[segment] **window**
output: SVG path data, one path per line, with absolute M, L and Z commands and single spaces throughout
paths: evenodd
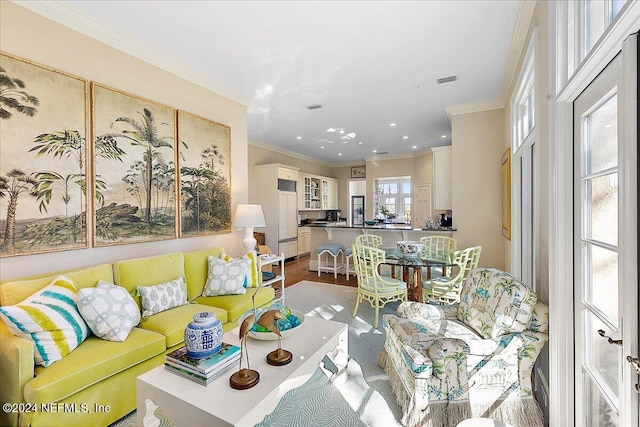
M 625 4 L 627 0 L 583 0 L 581 4 L 581 48 L 581 60 L 585 58 L 619 13 Z
M 386 178 L 379 178 L 374 181 L 374 207 L 377 219 L 395 220 L 395 222 L 406 222 L 410 221 L 411 215 L 411 181 L 409 177 L 390 177 Z

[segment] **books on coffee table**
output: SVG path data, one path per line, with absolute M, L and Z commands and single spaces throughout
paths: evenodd
M 165 358 L 165 368 L 169 371 L 204 385 L 210 383 L 229 368 L 239 361 L 241 356 L 240 347 L 225 343 L 223 343 L 220 352 L 208 357 L 200 359 L 195 359 L 188 357 L 184 346 L 177 349 L 167 354 Z

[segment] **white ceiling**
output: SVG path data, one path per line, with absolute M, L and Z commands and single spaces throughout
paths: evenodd
M 516 18 L 518 1 L 275 1 L 95 1 L 64 1 L 67 5 L 164 55 L 206 75 L 249 97 L 248 120 L 249 138 L 331 164 L 359 164 L 374 156 L 374 150 L 396 156 L 425 151 L 428 147 L 451 144 L 450 126 L 445 107 L 497 100 Z M 457 74 L 459 81 L 438 85 L 436 79 Z M 322 104 L 322 109 L 308 110 L 310 104 Z M 344 137 L 355 132 L 353 139 Z M 339 131 L 327 132 L 331 127 Z

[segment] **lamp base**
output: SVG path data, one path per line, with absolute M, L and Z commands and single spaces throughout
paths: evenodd
M 266 362 L 271 365 L 276 366 L 282 366 L 288 364 L 292 361 L 292 352 L 279 348 L 271 352 L 266 356 Z
M 257 241 L 254 237 L 253 235 L 254 229 L 253 227 L 245 227 L 245 236 L 242 242 L 247 252 L 248 252 L 252 251 L 256 249 Z
M 258 372 L 254 370 L 244 368 L 236 372 L 230 377 L 229 381 L 232 388 L 239 390 L 243 390 L 251 388 L 256 385 L 259 381 L 260 376 Z

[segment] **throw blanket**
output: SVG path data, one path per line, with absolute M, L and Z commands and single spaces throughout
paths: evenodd
M 319 367 L 308 381 L 300 387 L 288 391 L 282 398 L 273 412 L 265 417 L 256 427 L 309 426 L 375 426 L 386 427 L 398 425 L 391 411 L 380 394 L 369 387 L 363 376 L 361 368 L 357 363 L 342 352 L 335 351 L 326 355 Z

